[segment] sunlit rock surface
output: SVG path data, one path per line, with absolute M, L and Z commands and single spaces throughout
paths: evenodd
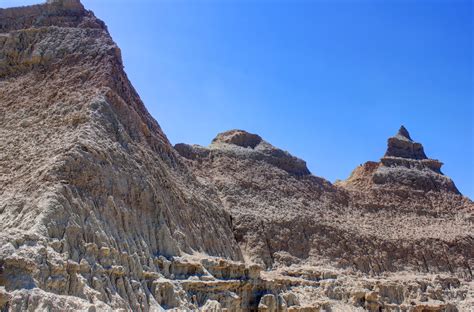
M 180 144 L 173 148 L 155 120 L 151 117 L 124 73 L 120 50 L 110 37 L 105 25 L 77 0 L 53 0 L 41 5 L 0 10 L 0 310 L 5 311 L 311 311 L 468 311 L 474 305 L 472 280 L 473 254 L 472 202 L 458 192 L 453 182 L 441 173 L 441 163 L 427 158 L 420 143 L 414 143 L 404 127 L 389 141 L 387 153 L 379 162 L 369 162 L 356 169 L 348 180 L 333 184 L 310 173 L 304 161 L 270 144 L 258 135 L 239 130 L 232 130 L 218 135 L 208 147 Z

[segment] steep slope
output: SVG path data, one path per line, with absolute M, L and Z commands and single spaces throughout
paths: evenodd
M 200 185 L 179 159 L 155 120 L 149 115 L 124 73 L 119 49 L 110 37 L 104 24 L 77 1 L 68 0 L 27 7 L 0 10 L 0 148 L 1 152 L 0 201 L 0 263 L 3 286 L 8 290 L 38 287 L 54 293 L 73 295 L 91 301 L 98 299 L 114 307 L 127 306 L 147 308 L 150 302 L 146 287 L 142 286 L 147 271 L 154 272 L 158 257 L 197 252 L 239 260 L 241 255 L 229 226 L 230 219 L 212 192 Z M 69 269 L 78 265 L 89 273 L 85 288 L 82 282 L 70 280 Z M 115 278 L 106 273 L 112 267 L 120 274 Z

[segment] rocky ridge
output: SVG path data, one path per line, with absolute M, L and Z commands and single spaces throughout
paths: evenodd
M 421 144 L 413 142 L 405 128 L 389 140 L 387 152 L 380 162 L 369 162 L 355 169 L 349 179 L 335 184 L 311 174 L 303 161 L 263 140 L 260 136 L 239 129 L 218 134 L 209 147 L 181 144 L 172 147 L 159 125 L 149 114 L 124 72 L 119 49 L 110 37 L 105 24 L 84 8 L 78 0 L 50 0 L 46 4 L 0 10 L 0 310 L 5 311 L 109 311 L 113 310 L 154 311 L 351 311 L 468 311 L 473 305 L 472 262 L 474 258 L 472 233 L 473 203 L 459 193 L 452 181 L 441 173 L 441 163 L 427 158 Z
M 278 150 L 259 137 L 241 130 L 232 130 L 218 135 L 208 147 L 182 144 L 175 145 L 175 149 L 188 160 L 188 165 L 200 180 L 215 187 L 223 204 L 231 213 L 233 230 L 247 262 L 260 264 L 263 268 L 287 270 L 292 267 L 330 268 L 344 271 L 343 276 L 350 276 L 358 271 L 373 276 L 390 276 L 403 271 L 414 279 L 425 279 L 427 275 L 446 272 L 469 282 L 472 278 L 473 253 L 472 222 L 473 203 L 461 195 L 450 178 L 441 173 L 441 162 L 427 158 L 420 143 L 414 143 L 403 126 L 396 135 L 388 140 L 386 153 L 379 162 L 369 162 L 357 168 L 346 181 L 340 181 L 334 185 L 307 172 L 303 173 L 279 166 L 279 162 L 265 156 L 267 149 Z M 281 155 L 285 159 L 292 159 L 292 164 L 305 164 L 286 152 L 279 150 L 271 155 Z M 365 301 L 365 308 L 375 310 L 381 308 L 390 310 L 389 305 L 372 306 Z M 399 306 L 393 309 L 409 310 L 414 308 Z M 308 291 L 305 296 L 313 298 L 319 297 Z M 237 133 L 239 139 L 231 140 Z M 451 309 L 444 306 L 441 311 Z
M 334 184 L 310 174 L 300 174 L 279 166 L 277 161 L 266 159 L 261 151 L 272 145 L 261 139 L 256 146 L 229 143 L 220 139 L 237 131 L 231 131 L 217 136 L 208 148 L 179 144 L 175 146 L 176 150 L 189 160 L 188 164 L 199 178 L 214 186 L 224 205 L 231 212 L 236 238 L 249 261 L 255 262 L 267 267 L 308 262 L 314 264 L 337 262 L 338 266 L 376 274 L 386 271 L 396 271 L 410 268 L 420 271 L 455 271 L 463 276 L 471 277 L 473 242 L 471 235 L 472 202 L 458 193 L 453 181 L 440 172 L 441 162 L 417 156 L 424 155 L 422 144 L 412 142 L 406 129 L 402 127 L 396 136 L 388 140 L 387 154 L 378 162 L 369 162 L 355 169 L 348 180 Z M 416 147 L 414 154 L 406 153 L 399 142 L 401 136 L 410 150 Z M 280 150 L 273 155 L 283 155 L 284 159 L 297 159 Z M 443 225 L 444 232 L 439 231 L 440 221 Z M 292 164 L 305 164 L 300 159 Z

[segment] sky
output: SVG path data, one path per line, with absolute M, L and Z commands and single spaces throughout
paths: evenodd
M 427 156 L 444 162 L 443 172 L 452 178 L 462 193 L 474 199 L 473 5 L 471 0 L 316 0 L 312 1 L 254 0 L 165 0 L 82 0 L 83 4 L 107 24 L 111 35 L 121 48 L 126 73 L 150 112 L 159 123 L 173 144 L 182 142 L 208 145 L 217 133 L 231 129 L 243 129 L 260 135 L 269 142 L 305 160 L 312 173 L 333 181 L 347 178 L 355 167 L 369 160 L 378 160 L 385 152 L 387 138 L 395 134 L 402 123 L 406 126 L 414 140 L 423 143 Z M 0 0 L 0 8 L 42 2 L 26 0 Z

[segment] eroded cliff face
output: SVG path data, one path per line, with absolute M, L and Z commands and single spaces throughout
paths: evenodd
M 42 5 L 0 10 L 0 310 L 5 311 L 104 311 L 113 310 L 160 311 L 165 309 L 215 311 L 317 311 L 325 310 L 468 311 L 473 303 L 472 269 L 473 265 L 472 202 L 460 194 L 452 181 L 440 172 L 441 162 L 427 159 L 421 144 L 413 142 L 405 128 L 390 140 L 387 152 L 380 162 L 368 163 L 356 169 L 349 179 L 335 185 L 310 173 L 304 161 L 264 141 L 260 136 L 240 130 L 229 131 L 218 135 L 209 147 L 180 144 L 173 148 L 157 123 L 149 114 L 124 73 L 119 49 L 108 34 L 106 26 L 77 0 L 52 0 Z
M 239 261 L 242 257 L 229 226 L 230 218 L 211 191 L 199 183 L 179 159 L 155 120 L 151 118 L 124 73 L 119 49 L 110 37 L 104 24 L 77 1 L 57 1 L 52 3 L 28 7 L 0 10 L 0 135 L 1 150 L 0 231 L 0 262 L 3 287 L 8 291 L 36 288 L 60 295 L 71 295 L 89 302 L 102 301 L 113 307 L 127 307 L 147 310 L 152 304 L 147 283 L 156 273 L 162 257 L 178 256 L 184 253 L 200 252 Z M 28 293 L 24 292 L 10 307 L 14 310 L 22 301 L 21 311 L 27 304 Z M 74 275 L 78 271 L 86 275 Z

